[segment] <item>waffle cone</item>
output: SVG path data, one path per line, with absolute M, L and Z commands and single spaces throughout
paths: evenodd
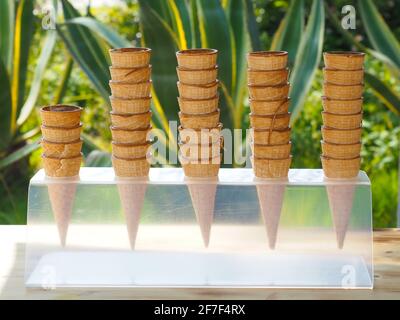
M 150 80 L 146 82 L 136 83 L 132 83 L 119 81 L 115 81 L 111 80 L 109 83 L 113 97 L 123 99 L 129 99 L 146 98 L 150 96 L 151 88 L 152 81 Z
M 148 157 L 146 156 L 150 155 L 151 149 L 151 144 L 152 143 L 148 142 L 141 144 L 116 143 L 113 140 L 112 145 L 112 151 L 113 155 L 119 158 L 134 159 Z
M 48 157 L 42 154 L 42 158 L 43 166 L 47 177 L 70 177 L 79 175 L 80 166 L 82 161 L 82 154 L 78 155 L 80 156 L 69 158 L 60 158 Z
M 216 127 L 208 129 L 196 129 L 184 128 L 180 125 L 178 129 L 179 131 L 180 141 L 184 143 L 199 144 L 206 144 L 215 143 L 220 140 L 222 127 L 222 123 L 219 123 Z
M 208 69 L 198 70 L 186 69 L 179 67 L 177 67 L 177 74 L 178 76 L 179 82 L 191 85 L 204 85 L 215 82 L 217 78 L 218 68 L 216 65 L 215 67 Z
M 199 159 L 194 160 L 186 158 L 179 154 L 179 159 L 186 177 L 199 178 L 204 178 L 217 177 L 219 171 L 221 159 L 220 155 L 211 159 Z
M 286 99 L 278 100 L 256 100 L 250 99 L 249 101 L 251 113 L 255 115 L 268 115 L 281 114 L 288 113 L 289 108 L 290 98 L 284 98 Z
M 269 245 L 270 249 L 274 249 L 276 245 L 279 224 L 283 202 L 285 190 L 285 184 L 257 184 L 256 186 L 260 207 L 261 212 L 265 225 L 267 233 Z
M 324 125 L 327 127 L 337 129 L 353 129 L 360 128 L 362 121 L 362 113 L 345 115 L 334 114 L 332 113 L 322 112 L 322 116 Z
M 115 98 L 111 96 L 110 99 L 111 104 L 113 112 L 117 113 L 136 114 L 148 112 L 150 111 L 151 101 L 151 97 L 140 98 L 134 99 L 121 99 Z
M 178 96 L 178 101 L 181 112 L 187 114 L 202 114 L 215 112 L 218 108 L 219 95 L 216 96 L 210 99 L 198 100 L 190 99 L 186 99 L 179 97 Z
M 327 178 L 335 178 L 344 179 L 357 177 L 360 169 L 361 158 L 357 157 L 352 159 L 338 159 L 330 158 L 323 156 L 321 156 L 322 165 L 324 173 Z
M 223 139 L 221 136 L 221 139 L 215 143 L 203 144 L 180 143 L 179 144 L 179 150 L 183 157 L 190 159 L 206 159 L 213 158 L 219 156 L 221 152 L 221 148 L 223 147 Z
M 343 249 L 344 242 L 348 227 L 353 205 L 355 188 L 355 185 L 329 185 L 329 183 L 326 187 L 333 221 L 336 235 L 338 249 Z
M 250 98 L 254 100 L 280 100 L 285 99 L 287 98 L 289 93 L 290 85 L 289 83 L 284 83 L 286 84 L 281 84 L 273 86 L 264 86 L 248 85 L 249 93 Z
M 216 111 L 211 113 L 203 114 L 187 114 L 180 112 L 179 111 L 179 116 L 181 124 L 184 128 L 199 129 L 208 129 L 217 127 L 219 123 L 220 112 L 219 109 Z
M 48 192 L 51 206 L 53 214 L 57 227 L 59 235 L 61 245 L 64 247 L 66 244 L 67 234 L 71 218 L 74 201 L 77 187 L 77 183 L 69 181 L 67 182 L 63 182 L 48 183 Z
M 135 246 L 140 219 L 142 207 L 144 202 L 147 185 L 146 180 L 137 181 L 133 181 L 117 183 L 120 198 L 126 222 L 130 245 L 132 250 L 136 247 Z
M 283 68 L 285 69 L 271 70 L 267 71 L 259 70 L 248 69 L 247 73 L 248 75 L 248 84 L 258 86 L 273 86 L 285 84 L 288 82 L 289 68 Z
M 260 115 L 255 115 L 251 113 L 250 112 L 249 118 L 250 116 L 250 122 L 251 126 L 255 129 L 284 129 L 289 127 L 290 119 L 290 113 L 271 115 L 262 116 Z
M 324 96 L 328 98 L 328 99 L 349 100 L 359 99 L 363 96 L 364 85 L 362 84 L 350 85 L 338 85 L 325 82 L 323 88 Z
M 80 139 L 81 127 L 82 129 L 82 124 L 78 125 L 79 126 L 69 128 L 57 127 L 51 127 L 42 125 L 41 128 L 43 139 L 49 142 L 60 143 L 69 143 L 74 142 Z
M 324 68 L 323 70 L 324 80 L 325 82 L 337 85 L 353 85 L 362 84 L 364 79 L 364 69 L 354 70 L 340 70 L 330 69 Z
M 285 159 L 274 159 L 260 158 L 252 157 L 252 161 L 254 173 L 256 177 L 263 178 L 287 178 L 292 158 L 292 156 Z
M 79 156 L 81 153 L 82 146 L 83 142 L 84 141 L 80 139 L 76 141 L 69 143 L 55 143 L 44 140 L 41 141 L 41 145 L 43 150 L 43 155 L 47 157 L 60 158 L 71 158 Z
M 137 114 L 119 114 L 112 111 L 111 113 L 110 111 L 112 125 L 117 128 L 120 129 L 134 130 L 139 129 L 145 129 L 149 127 L 152 114 L 151 111 L 143 113 Z
M 110 67 L 111 80 L 115 81 L 120 81 L 132 83 L 137 83 L 146 82 L 150 81 L 152 66 L 150 65 L 138 68 L 126 68 Z
M 109 50 L 109 52 L 112 64 L 113 67 L 126 68 L 135 68 L 144 67 L 149 65 L 151 53 L 151 49 L 147 48 L 120 48 L 118 49 L 113 49 Z
M 360 155 L 361 147 L 361 143 L 349 144 L 335 144 L 329 143 L 322 141 L 321 143 L 323 156 L 325 156 L 329 158 L 342 159 L 349 159 L 353 158 L 361 156 Z
M 51 105 L 53 106 L 48 106 L 41 108 L 40 112 L 42 123 L 43 125 L 53 127 L 62 127 L 67 128 L 76 127 L 80 125 L 80 119 L 82 108 L 76 106 L 66 105 Z
M 290 140 L 291 129 L 289 128 L 284 128 L 286 129 L 275 130 L 277 129 L 272 130 L 268 129 L 251 129 L 250 132 L 252 139 L 252 141 L 256 144 L 273 144 L 271 145 L 278 144 L 284 144 L 289 142 Z
M 351 144 L 358 143 L 362 140 L 361 139 L 362 128 L 360 127 L 353 129 L 336 129 L 325 127 L 327 126 L 322 126 L 321 130 L 322 132 L 323 139 L 324 141 L 329 143 L 344 144 Z
M 179 94 L 182 98 L 187 99 L 201 100 L 210 99 L 216 96 L 218 91 L 219 82 L 217 79 L 216 81 L 208 84 L 202 85 L 191 85 L 178 81 L 177 83 Z
M 323 56 L 324 58 L 325 67 L 329 69 L 346 70 L 359 70 L 363 68 L 364 58 L 365 54 L 360 52 L 352 52 L 324 52 Z
M 217 57 L 218 51 L 214 49 L 205 49 L 196 49 L 182 50 L 177 52 L 176 55 L 179 67 L 187 69 L 199 70 L 210 69 L 215 67 L 217 63 Z
M 337 100 L 329 99 L 326 97 L 322 97 L 322 101 L 323 107 L 325 112 L 336 114 L 356 114 L 362 112 L 363 98 L 351 100 Z
M 144 144 L 147 140 L 148 142 L 148 135 L 152 128 L 150 125 L 149 127 L 142 129 L 138 129 L 130 130 L 120 129 L 116 127 L 111 126 L 111 130 L 112 138 L 115 143 L 141 144 Z
M 291 148 L 291 142 L 285 144 L 271 145 L 255 144 L 251 144 L 252 153 L 254 157 L 258 158 L 279 159 L 285 159 L 289 157 L 290 156 Z
M 253 70 L 278 70 L 287 68 L 288 54 L 286 51 L 257 51 L 248 53 L 247 57 L 248 67 Z
M 112 162 L 114 169 L 116 177 L 143 177 L 148 176 L 150 168 L 150 164 L 147 158 L 135 159 L 128 159 L 118 158 L 112 155 Z
M 199 182 L 197 181 L 193 181 L 193 178 L 188 178 L 186 179 L 193 206 L 200 229 L 205 247 L 208 247 L 209 244 L 211 227 L 213 222 L 214 210 L 216 193 L 217 189 L 217 179 L 208 180 Z

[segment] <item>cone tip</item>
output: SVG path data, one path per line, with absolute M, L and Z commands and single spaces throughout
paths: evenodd
M 338 249 L 342 250 L 344 246 L 344 238 L 342 239 L 338 239 L 337 241 L 337 245 Z
M 275 242 L 269 242 L 269 249 L 274 250 L 275 250 L 276 244 Z

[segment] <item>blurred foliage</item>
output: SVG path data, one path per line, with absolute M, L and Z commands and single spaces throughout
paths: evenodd
M 366 171 L 372 180 L 374 223 L 374 227 L 395 227 L 396 218 L 398 183 L 398 164 L 400 136 L 399 117 L 388 110 L 385 106 L 374 94 L 370 88 L 366 86 L 364 110 L 363 157 L 362 169 Z M 302 111 L 292 129 L 293 157 L 292 167 L 301 168 L 320 168 L 320 127 L 322 122 L 321 115 L 322 108 L 320 100 L 322 89 L 322 72 L 318 70 Z M 72 69 L 62 103 L 72 103 L 85 107 L 83 119 L 85 123 L 84 132 L 103 150 L 110 151 L 110 138 L 108 108 L 89 80 L 76 63 L 72 63 Z M 17 162 L 10 171 L 6 172 L 0 180 L 0 224 L 25 223 L 27 186 L 30 177 L 40 165 L 40 150 L 31 154 L 28 160 Z M 122 7 L 92 7 L 89 14 L 106 24 L 111 26 L 130 41 L 137 43 L 143 39 L 139 29 L 139 15 L 137 1 L 125 1 Z M 262 48 L 270 48 L 273 37 L 289 6 L 289 0 L 257 0 L 253 2 Z M 42 87 L 37 103 L 38 106 L 54 103 L 56 99 L 70 56 L 62 41 L 57 41 L 54 51 L 43 78 Z M 400 0 L 374 2 L 397 38 L 400 39 Z M 355 50 L 330 23 L 326 23 L 324 45 L 323 50 Z M 376 59 L 368 58 L 365 67 L 368 72 L 378 76 L 386 84 L 400 93 L 399 84 L 393 78 L 387 67 Z M 44 33 L 40 28 L 36 28 L 28 66 L 28 86 L 32 79 L 36 60 L 40 52 L 40 40 Z M 357 14 L 357 29 L 351 32 L 355 38 L 372 47 L 363 28 L 360 18 Z M 20 129 L 21 133 L 27 132 L 39 125 L 38 113 L 34 112 Z M 340 17 L 340 9 L 343 5 L 352 4 L 356 5 L 356 1 L 328 0 L 327 5 L 337 11 Z M 305 0 L 306 16 L 309 15 L 311 0 Z M 248 118 L 244 117 L 241 122 L 247 127 Z M 246 104 L 243 111 L 250 110 Z

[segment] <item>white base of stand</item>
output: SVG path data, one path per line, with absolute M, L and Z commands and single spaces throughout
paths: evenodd
M 56 252 L 43 256 L 26 282 L 27 287 L 39 287 L 51 285 L 66 287 L 107 287 L 111 286 L 164 287 L 224 287 L 237 286 L 272 287 L 309 287 L 336 288 L 341 283 L 343 288 L 372 288 L 372 282 L 368 274 L 367 267 L 363 258 L 354 256 L 306 255 L 290 255 L 286 254 L 268 255 L 197 253 L 137 252 L 83 252 Z M 44 277 L 45 272 L 55 278 Z

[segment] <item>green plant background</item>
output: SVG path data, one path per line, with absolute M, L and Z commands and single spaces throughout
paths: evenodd
M 13 132 L 8 129 L 11 122 L 2 120 L 9 119 L 6 90 L 2 90 L 0 96 L 0 224 L 22 224 L 26 222 L 27 187 L 30 178 L 40 166 L 40 151 L 35 143 L 39 137 L 38 106 L 61 102 L 80 105 L 86 109 L 83 115 L 86 165 L 109 165 L 110 139 L 107 95 L 108 91 L 107 81 L 95 82 L 105 77 L 108 60 L 107 51 L 108 46 L 137 45 L 148 45 L 156 52 L 168 52 L 171 63 L 165 69 L 161 68 L 165 61 L 153 60 L 154 79 L 163 79 L 164 73 L 169 81 L 156 83 L 154 94 L 161 104 L 152 106 L 155 116 L 154 125 L 165 129 L 165 119 L 177 119 L 175 75 L 171 79 L 171 71 L 175 69 L 174 52 L 183 46 L 199 46 L 205 43 L 209 46 L 222 46 L 224 71 L 220 76 L 225 85 L 221 94 L 224 126 L 248 128 L 245 76 L 245 53 L 252 49 L 291 48 L 292 83 L 299 91 L 290 93 L 296 97 L 294 108 L 297 115 L 293 124 L 293 168 L 320 168 L 320 143 L 322 75 L 321 69 L 323 65 L 319 51 L 340 50 L 365 50 L 369 53 L 366 58 L 365 69 L 370 76 L 365 92 L 362 167 L 372 179 L 374 227 L 394 227 L 396 223 L 398 180 L 400 87 L 398 78 L 400 66 L 395 54 L 398 46 L 388 46 L 394 39 L 385 37 L 389 34 L 399 43 L 400 35 L 400 1 L 389 1 L 253 0 L 225 0 L 125 1 L 114 6 L 97 6 L 75 9 L 77 2 L 63 0 L 58 7 L 57 26 L 55 42 L 45 68 L 41 75 L 40 91 L 29 115 Z M 0 9 L 0 57 L 12 83 L 20 82 L 20 101 L 26 101 L 32 88 L 38 82 L 35 76 L 50 33 L 41 29 L 44 1 L 34 1 L 31 8 L 28 1 L 14 1 L 15 21 L 9 27 L 13 31 L 19 23 L 26 38 L 29 26 L 32 40 L 19 39 L 19 45 L 26 54 L 26 72 L 15 77 L 12 70 L 17 60 L 5 60 L 6 25 L 4 18 L 6 7 Z M 341 7 L 348 4 L 355 5 L 357 16 L 357 29 L 348 31 L 339 30 L 336 19 L 342 19 Z M 99 65 L 95 64 L 85 45 L 97 48 Z M 88 20 L 71 21 L 79 14 L 100 23 L 87 28 Z M 391 31 L 384 30 L 377 17 L 371 14 L 375 8 Z M 6 83 L 5 73 L 0 65 L 0 84 Z M 203 31 L 196 30 L 196 19 L 200 19 Z M 312 39 L 319 38 L 320 42 L 314 45 L 306 40 Z M 14 52 L 18 44 L 16 39 L 12 45 Z M 235 75 L 230 73 L 234 63 Z M 160 28 L 166 24 L 171 30 Z M 84 46 L 74 51 L 74 46 Z M 219 24 L 209 23 L 218 19 Z M 194 7 L 198 14 L 193 17 Z M 18 15 L 19 9 L 26 14 Z M 385 57 L 376 56 L 377 51 Z M 380 40 L 375 34 L 383 35 Z

